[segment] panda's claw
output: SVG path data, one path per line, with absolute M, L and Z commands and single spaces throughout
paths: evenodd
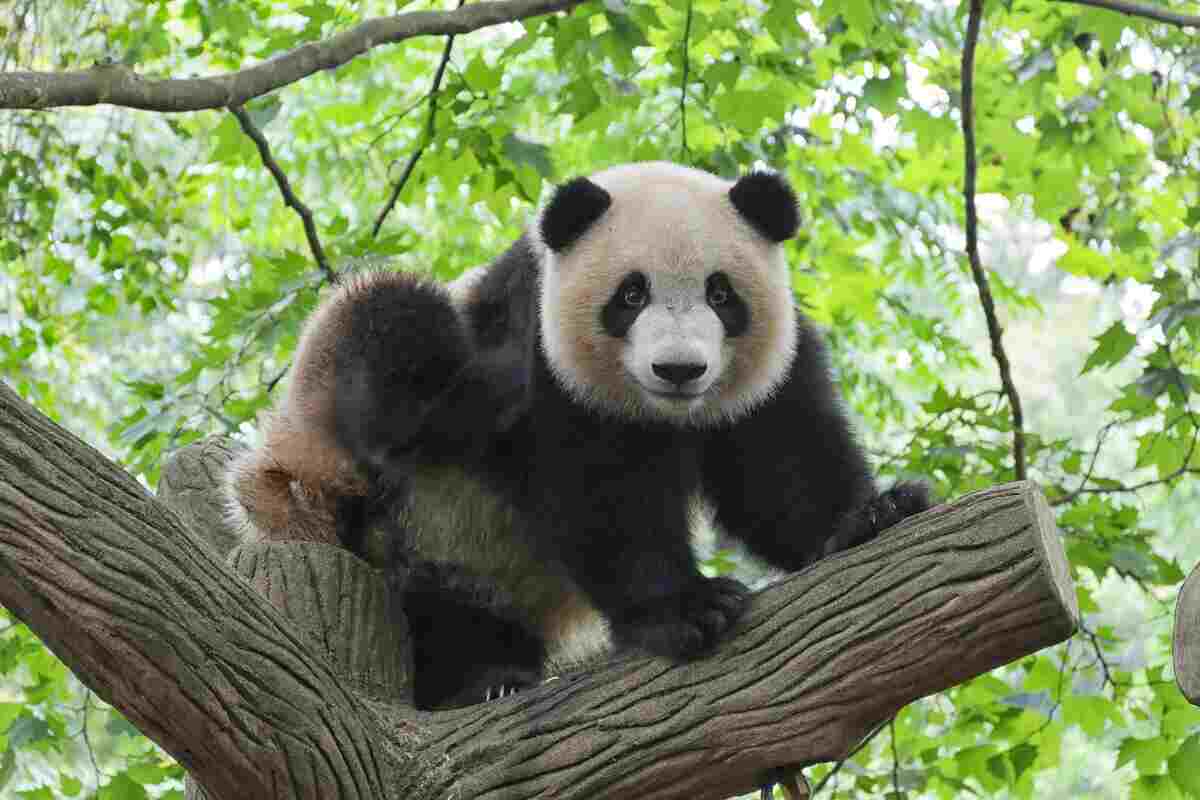
M 483 700 L 486 702 L 512 697 L 520 691 L 520 687 L 516 685 L 510 685 L 503 684 L 496 686 L 491 686 L 485 687 Z

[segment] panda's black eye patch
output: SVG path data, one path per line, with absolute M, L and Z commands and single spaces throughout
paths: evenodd
M 748 328 L 750 315 L 749 308 L 734 288 L 727 275 L 722 272 L 715 272 L 706 279 L 706 301 L 722 322 L 727 337 L 735 337 L 744 333 Z
M 714 273 L 707 278 L 706 285 L 706 292 L 707 302 L 712 306 L 717 306 L 724 305 L 730 301 L 734 293 L 727 276 L 723 273 Z
M 639 272 L 633 272 L 626 276 L 618 286 L 602 311 L 601 320 L 605 332 L 616 338 L 623 338 L 640 312 L 648 303 L 650 298 L 649 283 L 645 275 Z

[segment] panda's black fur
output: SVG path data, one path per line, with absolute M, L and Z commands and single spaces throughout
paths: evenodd
M 879 531 L 930 505 L 924 486 L 904 483 L 880 495 L 834 389 L 823 341 L 813 325 L 796 316 L 792 359 L 772 353 L 784 371 L 750 398 L 726 401 L 708 416 L 656 415 L 646 398 L 628 407 L 588 396 L 589 387 L 563 374 L 561 342 L 546 342 L 547 314 L 582 320 L 621 348 L 640 312 L 655 303 L 656 252 L 594 300 L 597 312 L 579 317 L 578 303 L 551 310 L 547 275 L 589 237 L 617 236 L 608 217 L 615 198 L 602 186 L 582 177 L 559 188 L 531 232 L 456 292 L 400 273 L 375 273 L 352 280 L 314 316 L 303 338 L 289 395 L 271 420 L 263 446 L 234 466 L 230 479 L 235 511 L 260 538 L 335 540 L 361 553 L 363 530 L 382 519 L 394 521 L 395 555 L 407 567 L 406 604 L 414 645 L 414 701 L 432 709 L 483 700 L 490 688 L 535 682 L 555 642 L 600 616 L 616 644 L 681 659 L 707 652 L 742 614 L 748 597 L 739 582 L 701 575 L 690 545 L 695 499 L 704 498 L 718 527 L 774 566 L 794 571 L 830 553 L 867 541 Z M 792 190 L 776 175 L 753 172 L 709 202 L 731 207 L 717 224 L 735 226 L 746 246 L 775 258 L 773 246 L 795 234 L 798 222 Z M 768 320 L 760 285 L 744 282 L 736 265 L 701 277 L 713 314 L 702 308 L 704 324 L 721 325 L 722 369 L 734 369 L 731 361 Z M 469 482 L 450 542 L 428 504 L 456 505 L 459 494 L 433 499 L 444 476 Z M 654 374 L 666 375 L 683 390 L 691 373 L 713 366 L 652 362 Z M 676 167 L 625 167 L 624 181 L 658 169 L 674 181 Z M 672 393 L 662 403 L 681 406 L 694 401 Z M 471 517 L 467 494 L 488 510 Z M 711 391 L 738 391 L 718 382 Z

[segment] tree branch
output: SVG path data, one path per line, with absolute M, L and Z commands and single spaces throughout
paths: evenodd
M 133 108 L 171 113 L 240 106 L 252 99 L 298 81 L 318 71 L 336 68 L 373 48 L 418 36 L 464 34 L 486 27 L 569 9 L 583 0 L 492 0 L 449 11 L 418 11 L 369 20 L 321 42 L 308 43 L 255 66 L 229 74 L 198 78 L 154 80 L 143 78 L 127 65 L 99 65 L 90 69 L 57 73 L 21 71 L 0 74 L 0 109 L 41 109 L 65 106 L 88 106 L 104 103 Z
M 1192 704 L 1200 706 L 1200 565 L 1198 565 L 1185 580 L 1179 594 L 1175 614 L 1175 623 L 1173 639 L 1173 662 L 1176 681 L 1182 693 Z
M 684 664 L 627 653 L 585 672 L 562 675 L 516 696 L 449 712 L 419 713 L 402 703 L 404 633 L 379 621 L 387 586 L 380 573 L 336 546 L 295 543 L 242 545 L 230 557 L 238 577 L 217 563 L 211 549 L 116 466 L 54 425 L 0 384 L 0 601 L 30 626 L 83 680 L 183 763 L 212 800 L 240 798 L 373 798 L 511 800 L 522 798 L 722 798 L 756 787 L 773 768 L 843 758 L 902 705 L 1069 637 L 1078 621 L 1075 594 L 1051 512 L 1035 485 L 1021 482 L 981 492 L 905 521 L 874 542 L 818 562 L 757 594 L 746 617 L 710 657 Z
M 681 155 L 686 158 L 690 158 L 690 150 L 687 140 L 687 91 L 690 67 L 689 50 L 690 37 L 693 18 L 693 4 L 690 0 L 687 4 L 685 27 L 682 40 L 682 73 L 680 85 L 681 145 Z
M 294 797 L 319 797 L 319 786 L 355 787 L 341 797 L 384 797 L 386 788 L 380 759 L 363 757 L 383 738 L 366 706 L 277 612 L 245 582 L 233 579 L 203 544 L 131 477 L 24 403 L 6 385 L 0 387 L 0 602 L 28 625 L 81 680 L 181 762 L 217 798 L 279 798 L 281 787 L 290 787 Z
M 975 147 L 974 110 L 974 82 L 973 77 L 975 54 L 982 18 L 983 0 L 970 0 L 966 37 L 963 50 L 961 76 L 961 110 L 965 157 L 965 176 L 964 181 L 966 249 L 972 275 L 978 290 L 986 319 L 992 354 L 998 366 L 1003 390 L 1011 409 L 1013 424 L 1013 441 L 1014 473 L 1017 480 L 1025 480 L 1026 472 L 1022 406 L 1012 378 L 1009 362 L 1001 340 L 1001 333 L 988 280 L 981 262 L 978 245 L 978 220 L 975 195 L 977 166 Z
M 1200 16 L 1182 14 L 1155 6 L 1139 4 L 1122 0 L 1054 0 L 1058 2 L 1067 2 L 1115 11 L 1130 16 L 1140 17 L 1184 27 L 1200 28 Z
M 413 172 L 417 163 L 424 151 L 435 135 L 437 103 L 440 86 L 451 55 L 455 36 L 449 35 L 447 39 L 428 94 L 429 108 L 424 135 L 409 159 L 400 177 L 395 184 L 388 200 L 375 221 L 372 231 L 372 238 L 377 237 L 384 221 L 396 203 L 400 194 Z M 460 9 L 466 0 L 459 0 Z
M 275 180 L 287 206 L 295 210 L 301 219 L 309 247 L 319 267 L 329 282 L 336 285 L 340 280 L 338 275 L 331 267 L 327 260 L 319 239 L 311 211 L 295 194 L 286 175 L 273 157 L 267 141 L 261 131 L 256 127 L 242 105 L 231 106 L 230 110 L 237 119 L 243 131 L 256 145 L 261 159 Z

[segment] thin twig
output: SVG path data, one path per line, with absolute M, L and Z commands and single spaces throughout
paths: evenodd
M 428 97 L 428 91 L 419 97 L 403 110 L 394 114 L 387 118 L 386 124 L 387 128 L 373 138 L 368 144 L 368 148 L 374 148 L 380 141 L 391 133 L 399 123 L 403 121 L 411 112 L 415 110 L 427 101 Z
M 377 237 L 384 221 L 395 205 L 401 192 L 412 174 L 418 161 L 429 144 L 433 140 L 436 130 L 436 115 L 439 90 L 451 54 L 455 36 L 450 34 L 446 39 L 444 49 L 428 94 L 429 108 L 424 135 L 411 155 L 387 202 L 375 221 L 372 231 L 372 238 Z M 466 0 L 459 0 L 460 9 Z
M 1200 474 L 1200 469 L 1189 466 L 1200 439 L 1200 430 L 1197 426 L 1195 417 L 1193 412 L 1189 411 L 1175 420 L 1177 422 L 1185 416 L 1191 419 L 1193 424 L 1193 435 L 1186 455 L 1178 468 L 1164 476 L 1129 485 L 1119 483 L 1115 486 L 1099 487 L 1087 487 L 1083 484 L 1067 496 L 1058 498 L 1051 502 L 1052 506 L 1061 505 L 1072 500 L 1080 494 L 1097 494 L 1132 493 L 1153 486 L 1172 483 L 1179 478 L 1187 474 Z M 1171 422 L 1167 427 L 1167 430 L 1176 423 Z
M 263 162 L 274 178 L 287 205 L 294 209 L 301 219 L 309 246 L 318 265 L 330 283 L 337 285 L 339 277 L 329 264 L 327 260 L 317 234 L 311 211 L 294 193 L 287 177 L 272 155 L 268 143 L 263 135 L 254 124 L 243 106 L 230 106 L 230 111 L 235 115 L 242 129 L 255 144 Z
M 892 759 L 892 779 L 894 795 L 898 798 L 903 797 L 899 785 L 899 766 L 895 732 L 895 715 L 888 722 L 890 736 L 890 740 Z
M 690 150 L 687 139 L 687 110 L 686 103 L 690 64 L 689 53 L 689 45 L 693 16 L 693 3 L 689 0 L 686 11 L 685 27 L 682 42 L 682 73 L 680 86 L 681 144 L 681 155 L 685 158 L 690 158 Z
M 289 370 L 290 365 L 290 361 L 271 379 L 265 383 L 265 390 L 268 395 L 271 394 L 276 387 Z
M 1131 16 L 1146 18 L 1175 25 L 1181 27 L 1187 27 L 1200 28 L 1200 16 L 1181 14 L 1158 7 L 1138 4 L 1121 0 L 1056 0 L 1056 2 L 1070 2 L 1114 11 Z
M 1053 501 L 1052 505 L 1058 505 L 1071 502 L 1081 493 L 1091 479 L 1097 461 L 1098 455 L 1107 436 L 1112 427 L 1122 423 L 1126 421 L 1118 419 L 1109 422 L 1101 428 L 1098 434 L 1096 445 L 1091 455 L 1089 465 L 1077 488 L 1073 491 Z
M 142 77 L 125 64 L 113 64 L 66 72 L 15 71 L 0 73 L 0 109 L 43 109 L 53 107 L 107 104 L 170 113 L 237 106 L 320 71 L 335 69 L 377 46 L 392 44 L 417 36 L 463 34 L 488 27 L 567 10 L 583 0 L 496 0 L 448 11 L 418 11 L 367 20 L 324 41 L 307 43 L 241 71 L 208 77 L 153 80 Z
M 1101 668 L 1103 675 L 1104 683 L 1116 687 L 1116 685 L 1112 678 L 1109 664 L 1102 651 L 1102 647 L 1095 632 L 1081 625 L 1080 630 L 1091 642 L 1097 662 Z
M 993 357 L 997 363 L 1004 392 L 1009 402 L 1012 415 L 1014 469 L 1016 480 L 1025 480 L 1026 474 L 1023 414 L 1020 399 L 1012 379 L 1009 362 L 1001 340 L 1001 333 L 987 277 L 983 269 L 978 248 L 978 219 L 975 199 L 977 166 L 975 148 L 973 75 L 975 54 L 983 12 L 983 0 L 970 0 L 969 13 L 962 60 L 961 112 L 965 154 L 965 178 L 964 182 L 966 241 L 966 248 L 972 275 L 977 286 L 986 319 Z
M 830 772 L 826 774 L 816 786 L 812 788 L 811 796 L 815 798 L 826 784 L 835 777 L 847 760 L 851 759 L 861 751 L 894 719 L 894 714 L 890 719 L 879 725 L 866 736 L 854 749 L 847 757 L 838 761 Z
M 93 768 L 96 785 L 99 787 L 101 779 L 101 773 L 96 760 L 88 729 L 88 721 L 90 706 L 93 697 L 93 693 L 89 688 L 86 693 L 83 711 L 83 722 L 81 730 L 90 761 Z

